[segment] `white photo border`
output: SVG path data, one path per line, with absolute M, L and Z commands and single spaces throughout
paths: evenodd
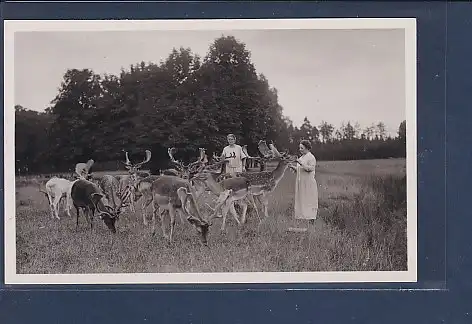
M 245 19 L 191 20 L 4 20 L 4 187 L 4 256 L 5 284 L 11 285 L 64 284 L 220 284 L 282 283 L 286 284 L 303 283 L 397 283 L 417 282 L 417 131 L 416 127 L 417 99 L 417 37 L 416 18 L 332 18 L 328 19 Z M 407 248 L 408 254 L 407 271 L 378 271 L 314 272 L 243 272 L 221 273 L 129 273 L 97 274 L 16 274 L 15 171 L 15 139 L 14 88 L 14 32 L 41 31 L 122 31 L 167 30 L 255 30 L 257 29 L 386 29 L 405 29 L 405 57 L 406 115 L 407 151 L 406 155 L 407 175 Z

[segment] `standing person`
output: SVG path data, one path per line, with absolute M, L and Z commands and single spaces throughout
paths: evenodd
M 299 219 L 308 220 L 313 229 L 317 217 L 318 207 L 318 190 L 317 183 L 315 179 L 315 175 L 316 159 L 310 151 L 312 147 L 310 142 L 306 140 L 302 140 L 299 145 L 299 150 L 302 155 L 297 161 L 297 165 L 289 165 L 296 173 L 295 195 L 294 212 L 295 219 Z
M 228 145 L 223 150 L 221 157 L 228 162 L 225 165 L 225 173 L 233 175 L 236 173 L 245 171 L 245 161 L 247 157 L 240 145 L 236 144 L 236 136 L 233 134 L 227 134 Z

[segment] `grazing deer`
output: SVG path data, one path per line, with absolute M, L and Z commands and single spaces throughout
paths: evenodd
M 104 195 L 98 186 L 88 180 L 78 179 L 73 184 L 71 188 L 71 196 L 76 212 L 77 217 L 76 226 L 78 229 L 79 212 L 79 208 L 82 208 L 84 212 L 85 218 L 89 220 L 91 229 L 93 228 L 93 217 L 97 211 L 99 218 L 103 220 L 106 226 L 114 233 L 116 233 L 115 223 L 119 216 L 120 212 L 120 207 L 119 205 L 115 208 L 108 206 Z
M 94 161 L 92 158 L 85 163 L 77 163 L 75 168 L 75 172 L 81 180 L 82 179 L 86 179 L 88 176 L 90 170 L 94 163 Z
M 115 177 L 111 175 L 102 175 L 99 180 L 97 184 L 104 194 L 113 209 L 117 208 L 119 206 L 121 210 L 125 208 L 129 207 L 131 198 L 130 195 L 131 195 L 129 190 L 120 191 L 120 181 Z
M 263 206 L 264 214 L 264 218 L 268 218 L 268 195 L 273 192 L 284 175 L 288 168 L 289 164 L 296 161 L 296 156 L 290 156 L 286 153 L 280 153 L 272 143 L 269 149 L 264 141 L 259 141 L 259 149 L 266 159 L 273 159 L 279 161 L 275 169 L 271 171 L 247 172 L 238 173 L 237 176 L 241 176 L 249 180 L 251 186 L 250 187 L 251 194 L 256 197 Z
M 70 193 L 71 187 L 74 182 L 62 178 L 54 177 L 49 180 L 45 183 L 44 189 L 40 184 L 39 191 L 45 194 L 48 200 L 52 218 L 57 217 L 55 218 L 60 219 L 58 212 L 59 204 L 63 196 L 66 200 L 66 206 L 65 210 L 69 217 L 72 217 L 70 213 L 70 208 L 72 207 Z
M 204 170 L 195 176 L 200 180 L 203 180 L 212 193 L 218 196 L 217 205 L 213 210 L 214 214 L 209 218 L 210 222 L 213 218 L 217 218 L 217 214 L 220 208 L 222 208 L 222 225 L 221 230 L 224 232 L 227 214 L 229 210 L 238 224 L 245 223 L 248 205 L 245 200 L 249 200 L 255 208 L 258 218 L 259 214 L 252 195 L 250 191 L 250 183 L 245 177 L 237 177 L 225 179 L 219 182 L 215 181 L 218 174 Z M 239 220 L 234 205 L 236 203 L 241 206 L 242 210 L 241 223 Z
M 184 215 L 189 223 L 193 225 L 199 235 L 199 238 L 202 244 L 207 245 L 207 237 L 210 224 L 206 220 L 201 217 L 200 211 L 196 202 L 193 189 L 189 181 L 173 176 L 167 176 L 163 175 L 152 182 L 151 189 L 153 200 L 153 224 L 152 233 L 155 234 L 155 229 L 156 215 L 159 214 L 163 236 L 167 238 L 164 228 L 163 216 L 163 212 L 168 211 L 170 218 L 170 233 L 168 237 L 170 243 L 172 242 L 175 223 L 175 217 L 176 211 Z

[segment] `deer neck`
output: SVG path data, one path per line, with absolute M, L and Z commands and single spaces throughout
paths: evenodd
M 272 172 L 272 176 L 275 182 L 275 187 L 278 183 L 283 177 L 287 168 L 288 168 L 288 163 L 285 163 L 281 161 L 282 162 L 279 162 L 276 168 Z
M 220 184 L 217 183 L 215 179 L 211 176 L 209 176 L 205 181 L 206 184 L 212 193 L 219 195 L 220 193 L 223 189 Z

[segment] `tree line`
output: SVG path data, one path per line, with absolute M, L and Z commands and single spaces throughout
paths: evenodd
M 233 133 L 238 137 L 238 143 L 247 145 L 250 155 L 258 155 L 257 144 L 260 139 L 266 139 L 275 143 L 278 148 L 296 153 L 300 139 L 312 140 L 315 156 L 320 160 L 343 160 L 396 157 L 406 157 L 406 123 L 402 122 L 395 137 L 386 136 L 385 126 L 381 121 L 362 130 L 358 123 L 347 122 L 337 129 L 325 120 L 315 126 L 306 118 L 300 127 L 294 126 L 292 120 L 283 114 L 283 107 L 279 104 L 277 89 L 270 86 L 266 77 L 256 72 L 245 44 L 230 36 L 221 36 L 211 44 L 207 54 L 202 58 L 187 48 L 173 49 L 167 58 L 159 63 L 143 62 L 131 65 L 118 75 L 99 75 L 88 69 L 70 69 L 65 73 L 58 93 L 45 112 L 37 112 L 21 106 L 15 106 L 16 170 L 22 173 L 57 172 L 72 171 L 77 162 L 84 162 L 91 158 L 96 161 L 94 169 L 119 169 L 126 149 L 139 160 L 147 148 L 152 151 L 151 169 L 160 169 L 168 162 L 167 147 L 177 147 L 181 160 L 188 161 L 195 159 L 199 147 L 205 147 L 209 153 L 215 152 L 219 154 L 226 143 L 226 134 Z

